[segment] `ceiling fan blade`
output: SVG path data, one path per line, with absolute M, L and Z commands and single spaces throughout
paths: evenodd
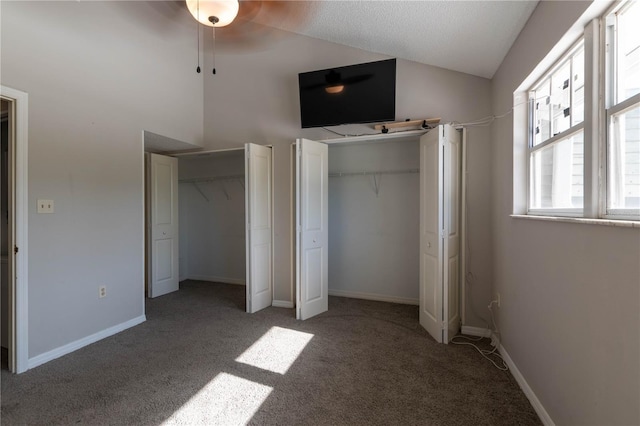
M 314 2 L 298 1 L 240 0 L 238 16 L 232 23 L 225 27 L 218 28 L 216 33 L 217 45 L 222 51 L 235 51 L 260 50 L 283 38 L 291 36 L 289 32 L 276 28 L 277 23 L 287 22 L 287 27 L 296 28 L 303 25 L 314 9 Z

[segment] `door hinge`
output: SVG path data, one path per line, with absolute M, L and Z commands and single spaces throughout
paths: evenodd
M 14 246 L 14 252 L 16 255 L 19 251 L 19 248 L 16 246 Z
M 440 237 L 443 238 L 445 237 L 445 229 L 442 229 L 440 233 Z
M 444 320 L 441 324 L 441 329 L 444 330 L 447 328 L 447 322 L 445 321 Z

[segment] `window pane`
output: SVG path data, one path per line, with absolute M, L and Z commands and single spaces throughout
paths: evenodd
M 638 2 L 629 2 L 618 14 L 617 43 L 617 53 L 618 57 L 617 72 L 617 96 L 616 103 L 620 103 L 634 95 L 640 93 L 640 30 L 637 29 L 640 22 L 640 7 Z
M 583 208 L 583 182 L 584 178 L 583 133 L 581 131 L 569 137 L 553 143 L 531 154 L 530 175 L 530 209 L 544 209 L 549 208 L 558 209 Z
M 584 119 L 584 65 L 584 50 L 580 49 L 572 59 L 572 87 L 573 93 L 571 109 L 572 126 L 582 122 Z
M 640 104 L 631 109 L 611 117 L 609 127 L 608 170 L 608 179 L 609 209 L 640 209 Z
M 552 72 L 546 76 L 531 90 L 529 95 L 533 102 L 533 116 L 534 122 L 532 126 L 533 135 L 531 143 L 534 147 L 559 134 L 567 131 L 583 122 L 584 118 L 584 44 L 582 40 L 572 51 L 565 55 Z
M 570 121 L 570 78 L 570 61 L 566 61 L 551 77 L 551 94 L 552 116 L 552 134 L 555 135 L 567 130 L 571 126 Z
M 551 124 L 550 117 L 551 111 L 550 106 L 550 79 L 546 79 L 537 89 L 533 91 L 535 114 L 535 123 L 533 143 L 534 146 L 550 138 L 551 136 Z

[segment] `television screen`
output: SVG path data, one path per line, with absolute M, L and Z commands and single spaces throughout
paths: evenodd
M 299 84 L 301 119 L 302 128 L 319 127 L 345 124 L 368 123 L 382 121 L 393 121 L 395 117 L 396 67 L 396 59 L 380 61 L 310 72 L 299 73 Z

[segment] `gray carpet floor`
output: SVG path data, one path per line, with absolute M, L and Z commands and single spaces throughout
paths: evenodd
M 306 321 L 297 321 L 291 309 L 269 308 L 252 315 L 244 312 L 244 286 L 185 281 L 178 292 L 147 301 L 145 323 L 19 375 L 2 371 L 0 422 L 4 425 L 110 425 L 207 424 L 353 425 L 368 424 L 391 425 L 517 425 L 540 424 L 537 415 L 509 372 L 497 370 L 471 347 L 438 344 L 418 325 L 418 307 L 330 296 L 328 312 Z M 271 363 L 283 361 L 300 345 L 300 335 L 308 341 L 286 369 L 277 371 L 238 361 L 253 347 L 253 356 Z M 263 342 L 274 330 L 278 331 L 286 346 L 278 348 L 278 338 Z

